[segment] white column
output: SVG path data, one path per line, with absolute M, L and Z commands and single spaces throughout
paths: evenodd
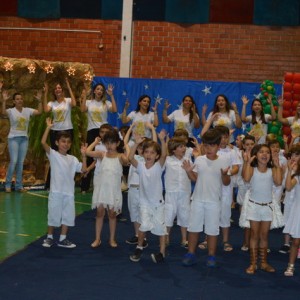
M 119 76 L 122 77 L 130 77 L 131 75 L 131 61 L 132 39 L 132 24 L 133 4 L 133 0 L 123 0 L 122 26 L 121 43 L 120 67 L 120 71 Z

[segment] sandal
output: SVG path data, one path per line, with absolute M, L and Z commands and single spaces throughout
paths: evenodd
M 284 275 L 290 277 L 294 275 L 294 271 L 295 269 L 294 264 L 291 264 L 289 263 L 287 268 L 285 272 L 284 271 Z
M 101 244 L 101 240 L 95 240 L 91 245 L 92 248 L 98 248 Z
M 203 241 L 202 243 L 199 243 L 198 248 L 200 248 L 202 250 L 206 250 L 208 246 L 207 243 L 207 241 Z
M 117 242 L 113 240 L 111 241 L 109 241 L 109 246 L 112 248 L 117 248 L 118 246 Z
M 250 248 L 246 245 L 243 245 L 241 248 L 242 251 L 248 251 L 249 249 Z
M 233 249 L 232 245 L 227 242 L 223 242 L 223 250 L 226 252 L 231 252 Z

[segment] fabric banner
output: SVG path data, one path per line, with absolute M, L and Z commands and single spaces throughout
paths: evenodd
M 216 0 L 210 0 L 210 23 L 220 23 L 243 24 L 252 24 L 253 20 L 254 4 L 254 0 L 228 0 L 224 1 Z
M 56 19 L 60 18 L 60 0 L 43 1 L 39 0 L 18 0 L 18 16 L 26 18 L 52 18 Z
M 9 0 L 11 1 L 5 0 L 0 0 L 0 15 L 5 16 L 16 16 L 17 14 L 18 0 Z
M 164 128 L 173 135 L 173 124 L 162 124 L 162 112 L 166 99 L 171 104 L 168 114 L 180 107 L 182 100 L 185 95 L 191 95 L 195 100 L 199 115 L 201 116 L 201 111 L 204 104 L 208 105 L 207 114 L 212 110 L 217 95 L 221 94 L 225 94 L 228 98 L 230 102 L 236 102 L 240 114 L 242 109 L 242 103 L 241 96 L 246 95 L 252 101 L 260 92 L 260 87 L 261 83 L 231 82 L 200 81 L 186 80 L 149 79 L 117 78 L 113 77 L 94 77 L 93 86 L 98 83 L 103 83 L 106 87 L 111 83 L 114 87 L 114 95 L 117 103 L 118 113 L 114 114 L 109 114 L 108 122 L 114 126 L 121 127 L 123 124 L 120 118 L 127 98 L 130 103 L 127 113 L 136 110 L 139 97 L 143 95 L 148 95 L 151 99 L 151 108 L 157 101 L 158 105 L 159 125 L 158 130 Z M 276 90 L 276 95 L 281 94 L 282 85 L 274 85 Z M 199 135 L 201 128 L 194 131 L 195 136 Z M 247 105 L 248 115 L 251 109 L 251 105 Z M 235 134 L 243 132 L 241 130 L 237 130 Z
M 165 20 L 169 22 L 184 23 L 209 23 L 209 10 L 210 0 L 166 0 Z
M 290 0 L 286 1 L 278 0 L 255 0 L 254 7 L 254 16 L 253 23 L 257 25 L 285 26 L 295 26 L 299 25 L 299 15 L 300 11 L 299 0 Z

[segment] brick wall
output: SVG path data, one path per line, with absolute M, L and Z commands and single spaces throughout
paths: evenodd
M 295 72 L 300 70 L 300 27 L 270 27 L 250 25 L 206 24 L 186 25 L 158 22 L 135 21 L 133 35 L 133 54 L 132 77 L 141 78 L 167 78 L 224 81 L 239 81 L 260 82 L 265 79 L 270 79 L 280 83 L 285 71 Z M 49 20 L 44 21 L 23 19 L 15 17 L 0 17 L 0 27 L 32 27 L 89 30 L 103 31 L 103 49 L 99 49 L 100 38 L 98 33 L 86 33 L 43 31 L 17 30 L 0 30 L 0 55 L 19 58 L 23 57 L 58 61 L 75 61 L 91 64 L 97 76 L 119 76 L 121 28 L 121 21 L 115 21 L 71 19 Z

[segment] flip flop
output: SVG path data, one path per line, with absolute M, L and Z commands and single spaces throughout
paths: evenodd
M 101 239 L 99 242 L 99 240 L 95 240 L 91 245 L 92 248 L 96 248 L 100 247 L 101 243 Z
M 198 248 L 202 250 L 206 250 L 208 246 L 207 243 L 207 241 L 202 241 L 204 242 L 199 243 Z
M 223 242 L 223 249 L 225 252 L 229 252 L 233 250 L 233 249 L 232 245 L 227 242 Z

